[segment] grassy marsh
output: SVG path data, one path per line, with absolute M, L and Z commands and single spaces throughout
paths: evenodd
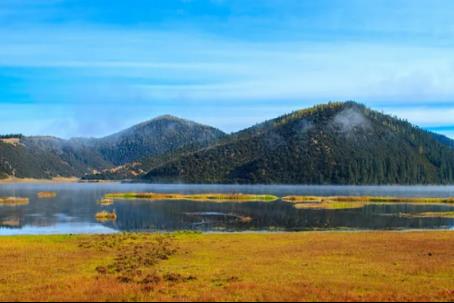
M 364 202 L 301 202 L 293 204 L 295 205 L 293 206 L 298 209 L 329 209 L 333 210 L 350 209 L 361 208 L 363 207 L 368 203 Z
M 298 196 L 286 196 L 281 199 L 285 202 L 293 203 L 295 208 L 302 209 L 308 209 L 312 208 L 317 209 L 350 209 L 361 208 L 369 204 L 401 203 L 416 204 L 454 204 L 454 197 L 444 198 L 420 197 L 415 198 L 407 197 L 389 197 L 367 196 Z
M 275 201 L 279 199 L 279 197 L 272 195 L 241 194 L 241 193 L 226 194 L 218 193 L 196 194 L 163 193 L 136 193 L 130 192 L 128 193 L 110 193 L 105 195 L 104 198 L 117 199 L 134 199 L 157 200 L 183 200 L 213 202 L 252 202 L 259 201 L 268 202 Z
M 454 301 L 453 232 L 324 232 L 261 234 L 206 234 L 180 233 L 172 235 L 140 234 L 3 237 L 0 243 L 0 301 L 222 301 L 445 301 Z
M 382 196 L 384 197 L 374 196 L 299 196 L 296 195 L 292 196 L 287 196 L 282 198 L 283 201 L 293 203 L 323 203 L 346 202 L 351 203 L 355 202 L 366 203 L 416 203 L 439 204 L 454 204 L 454 197 L 411 197 L 390 197 Z
M 29 204 L 29 200 L 28 198 L 18 197 L 0 197 L 0 206 L 12 206 L 27 205 Z

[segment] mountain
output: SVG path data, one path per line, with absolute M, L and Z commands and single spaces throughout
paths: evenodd
M 26 137 L 19 135 L 12 135 L 0 137 L 0 178 L 11 176 L 23 178 L 50 178 L 58 176 L 74 177 L 92 176 L 101 176 L 108 171 L 118 179 L 127 176 L 121 174 L 122 169 L 126 171 L 128 176 L 136 176 L 127 168 L 142 164 L 138 160 L 156 157 L 190 145 L 205 146 L 226 134 L 217 129 L 171 116 L 162 116 L 137 125 L 115 134 L 99 139 L 80 138 L 65 140 L 53 137 Z
M 144 180 L 155 182 L 222 183 L 247 183 L 316 184 L 443 184 L 454 182 L 454 151 L 452 141 L 416 127 L 405 121 L 371 110 L 360 104 L 353 102 L 324 104 L 288 114 L 220 139 L 210 146 L 174 157 L 160 163 L 155 163 L 149 172 L 143 176 Z
M 445 184 L 454 182 L 454 141 L 446 137 L 423 130 L 404 121 L 369 109 L 355 102 L 346 102 L 321 105 L 291 113 L 230 135 L 214 128 L 171 116 L 161 116 L 104 138 L 80 138 L 65 140 L 53 137 L 25 137 L 21 135 L 10 135 L 0 136 L 0 178 L 11 176 L 24 178 L 81 177 L 88 179 L 134 179 L 153 182 L 224 183 L 343 184 Z
M 168 115 L 165 115 L 137 125 L 113 135 L 93 141 L 91 145 L 106 159 L 116 165 L 121 165 L 138 160 L 145 157 L 155 157 L 180 148 L 186 145 L 195 143 L 206 144 L 225 135 L 218 129 Z
M 11 138 L 0 138 L 0 178 L 5 178 L 11 176 L 22 178 L 32 178 L 45 179 L 59 176 L 66 177 L 81 176 L 88 173 L 111 166 L 108 162 L 99 157 L 96 152 L 86 148 L 75 146 L 64 140 L 52 137 L 28 137 L 18 136 Z
M 98 172 L 94 174 L 89 174 L 84 176 L 85 180 L 96 179 L 122 180 L 136 178 L 149 170 L 158 159 L 165 159 L 178 153 L 185 150 L 193 151 L 207 146 L 225 136 L 225 133 L 215 128 L 196 123 L 169 115 L 165 115 L 137 125 L 116 134 L 100 139 L 92 140 L 84 144 L 93 148 L 106 159 L 113 163 L 115 166 Z
M 432 133 L 433 138 L 439 142 L 452 148 L 454 148 L 454 140 L 451 139 L 445 136 L 440 134 Z

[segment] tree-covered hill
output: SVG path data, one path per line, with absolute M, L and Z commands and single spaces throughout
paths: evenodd
M 136 175 L 131 173 L 130 167 L 138 166 L 137 160 L 153 158 L 176 150 L 188 145 L 205 146 L 225 135 L 220 130 L 193 122 L 170 116 L 162 116 L 152 120 L 139 124 L 128 129 L 107 137 L 98 139 L 91 139 L 79 138 L 67 140 L 53 137 L 28 137 L 20 135 L 8 135 L 0 136 L 0 178 L 11 176 L 22 178 L 50 178 L 58 176 L 72 177 L 93 176 L 97 178 L 104 178 L 121 179 Z
M 454 151 L 451 146 L 433 134 L 416 127 L 407 122 L 369 109 L 362 105 L 352 102 L 321 105 L 299 111 L 274 119 L 224 138 L 209 147 L 171 159 L 152 168 L 143 178 L 149 181 L 166 182 L 215 183 L 274 183 L 297 184 L 443 184 L 454 182 Z
M 145 157 L 155 157 L 175 150 L 189 144 L 198 143 L 203 144 L 210 143 L 219 138 L 225 135 L 223 132 L 215 128 L 203 125 L 169 115 L 165 115 L 137 125 L 113 135 L 103 138 L 95 140 L 92 145 L 104 158 L 116 165 L 121 165 L 139 160 Z
M 49 178 L 59 176 L 72 176 L 90 179 L 135 179 L 156 182 L 230 183 L 337 184 L 441 184 L 454 183 L 454 141 L 446 137 L 423 130 L 405 121 L 369 109 L 359 103 L 347 102 L 321 105 L 291 113 L 230 135 L 208 126 L 170 116 L 162 116 L 137 125 L 116 134 L 101 139 L 88 139 L 82 138 L 66 140 L 52 137 L 29 137 L 21 135 L 0 135 L 0 178 L 11 176 L 26 178 Z

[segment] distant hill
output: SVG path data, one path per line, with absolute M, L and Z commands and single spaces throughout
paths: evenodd
M 224 133 L 218 129 L 168 115 L 165 115 L 137 125 L 113 135 L 93 141 L 91 145 L 106 159 L 116 165 L 121 165 L 139 160 L 145 157 L 152 157 L 161 155 L 180 148 L 186 145 L 196 143 L 205 144 L 224 136 Z
M 66 140 L 53 137 L 25 137 L 21 135 L 7 135 L 0 139 L 0 178 L 11 176 L 26 178 L 50 178 L 58 176 L 73 176 L 80 177 L 93 175 L 100 178 L 106 178 L 104 174 L 110 172 L 112 178 L 124 178 L 138 175 L 127 169 L 125 175 L 121 175 L 122 165 L 128 163 L 127 167 L 132 167 L 136 165 L 135 161 L 159 156 L 168 152 L 172 152 L 184 146 L 193 144 L 204 146 L 221 137 L 225 134 L 217 129 L 171 116 L 162 116 L 152 120 L 139 124 L 128 129 L 107 137 L 98 139 L 91 139 L 81 138 Z
M 250 183 L 319 184 L 436 184 L 454 183 L 454 153 L 452 141 L 416 127 L 405 121 L 371 110 L 360 104 L 353 102 L 332 103 L 294 112 L 266 122 L 221 139 L 207 147 L 169 159 L 163 163 L 156 163 L 143 178 L 152 182 L 225 183 Z
M 88 149 L 76 147 L 61 139 L 50 137 L 22 137 L 18 138 L 0 139 L 0 177 L 4 178 L 11 176 L 22 178 L 32 178 L 45 179 L 60 176 L 67 177 L 80 176 L 98 169 L 103 169 L 111 165 L 98 156 L 96 153 Z
M 137 125 L 115 134 L 99 139 L 80 138 L 65 140 L 53 137 L 29 137 L 11 134 L 0 136 L 0 178 L 11 176 L 26 178 L 79 177 L 86 179 L 131 179 L 150 182 L 222 183 L 268 184 L 272 183 L 287 184 L 443 184 L 454 183 L 454 141 L 444 136 L 425 131 L 405 121 L 369 109 L 355 102 L 341 102 L 321 105 L 288 114 L 233 134 L 227 135 L 215 128 L 171 116 L 161 116 Z

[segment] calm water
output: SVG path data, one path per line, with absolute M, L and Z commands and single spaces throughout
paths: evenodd
M 252 186 L 220 185 L 170 185 L 136 184 L 9 184 L 0 186 L 0 196 L 17 196 L 30 198 L 30 204 L 25 206 L 0 206 L 0 235 L 35 234 L 98 233 L 109 233 L 121 231 L 165 231 L 188 230 L 211 231 L 290 231 L 324 229 L 454 229 L 454 219 L 432 218 L 406 218 L 398 215 L 402 213 L 409 213 L 435 211 L 454 211 L 454 206 L 446 205 L 423 205 L 405 204 L 369 205 L 359 209 L 335 210 L 295 209 L 291 204 L 279 201 L 270 203 L 253 202 L 249 203 L 215 203 L 183 201 L 120 201 L 108 207 L 102 207 L 95 202 L 107 192 L 139 192 L 143 191 L 181 193 L 226 192 L 259 193 L 273 194 L 278 196 L 293 195 L 369 195 L 396 196 L 426 196 L 441 197 L 454 196 L 454 186 L 417 186 L 413 187 L 395 186 L 374 187 L 370 186 Z M 100 223 L 96 221 L 95 214 L 103 209 L 116 211 L 118 218 L 115 222 Z M 57 197 L 53 199 L 37 199 L 36 194 L 40 191 L 57 191 Z M 251 217 L 251 221 L 240 220 L 243 217 Z

